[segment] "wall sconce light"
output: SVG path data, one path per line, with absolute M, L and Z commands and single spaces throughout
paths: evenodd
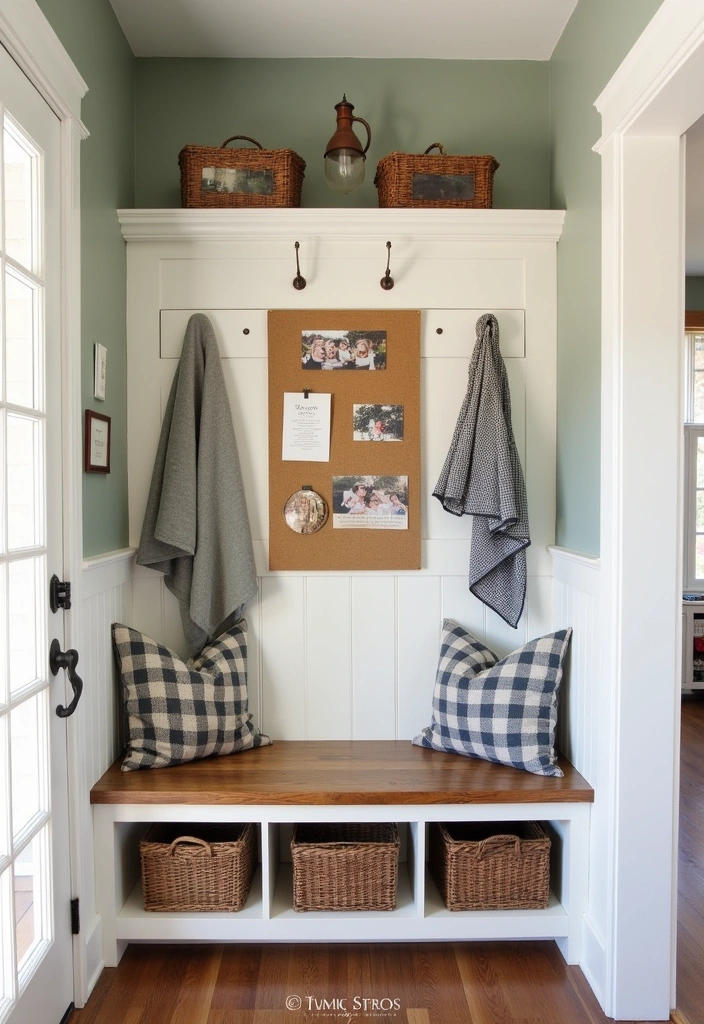
M 364 179 L 366 153 L 371 141 L 371 130 L 369 124 L 363 119 L 352 114 L 354 106 L 346 100 L 344 93 L 343 98 L 335 107 L 337 119 L 336 130 L 326 147 L 324 162 L 326 182 L 333 191 L 343 194 L 349 194 L 360 186 Z M 352 124 L 356 120 L 365 126 L 367 133 L 367 145 L 363 147 L 352 128 Z

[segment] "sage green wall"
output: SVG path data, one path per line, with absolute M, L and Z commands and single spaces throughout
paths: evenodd
M 685 309 L 690 310 L 704 310 L 704 277 L 700 276 L 692 276 L 685 279 Z
M 551 206 L 567 210 L 564 230 L 558 248 L 558 355 L 557 544 L 588 554 L 599 554 L 600 443 L 601 217 L 600 157 L 590 149 L 600 136 L 600 117 L 592 105 L 659 6 L 662 0 L 580 0 L 549 62 L 551 122 Z
M 91 133 L 81 144 L 82 407 L 96 409 L 112 418 L 111 474 L 83 474 L 83 522 L 84 553 L 87 557 L 128 546 L 127 462 L 126 445 L 126 277 L 125 248 L 116 215 L 117 208 L 134 206 L 134 59 L 108 0 L 37 0 L 40 6 L 89 88 L 82 105 L 82 120 Z M 93 346 L 98 341 L 107 347 L 107 395 L 105 403 L 93 398 Z
M 217 146 L 235 133 L 254 137 L 266 148 L 293 148 L 307 163 L 301 205 L 309 207 L 369 207 L 378 205 L 373 180 L 378 159 L 392 151 L 421 152 L 437 140 L 451 153 L 493 154 L 501 165 L 495 176 L 494 206 L 544 208 L 549 201 L 548 67 L 546 62 L 473 62 L 428 60 L 310 59 L 143 59 L 136 61 L 136 204 L 140 207 L 172 207 L 180 205 L 178 153 L 185 144 Z M 323 177 L 323 150 L 335 127 L 335 106 L 344 93 L 372 128 L 372 143 L 368 154 L 366 179 L 360 190 L 345 198 L 329 191 Z M 356 126 L 365 140 L 364 126 Z

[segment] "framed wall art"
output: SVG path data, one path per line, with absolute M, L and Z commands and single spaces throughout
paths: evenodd
M 85 415 L 84 461 L 84 468 L 86 472 L 101 473 L 110 473 L 111 422 L 111 418 L 86 408 Z
M 420 316 L 419 310 L 270 310 L 268 316 L 269 435 L 269 569 L 274 570 L 391 570 L 420 568 Z M 331 396 L 329 461 L 283 461 L 281 437 L 284 424 L 284 395 L 300 394 L 300 404 L 316 404 L 316 395 Z M 305 485 L 314 489 L 326 502 L 330 513 L 323 527 L 312 533 L 294 537 L 283 514 L 288 498 Z

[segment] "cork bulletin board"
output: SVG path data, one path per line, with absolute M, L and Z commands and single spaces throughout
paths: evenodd
M 420 312 L 416 310 L 273 310 L 268 313 L 269 455 L 269 569 L 274 570 L 401 570 L 420 569 Z M 297 393 L 304 402 L 305 388 L 312 403 L 316 394 L 331 394 L 330 461 L 284 461 L 281 456 L 285 393 Z M 291 495 L 309 484 L 328 504 L 329 515 L 326 524 L 315 533 L 298 534 L 287 525 L 282 510 Z

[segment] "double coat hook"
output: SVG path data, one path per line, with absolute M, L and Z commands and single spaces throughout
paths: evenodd
M 387 264 L 385 273 L 380 282 L 382 289 L 387 290 L 391 290 L 394 286 L 394 281 L 391 276 L 390 267 L 390 261 L 391 241 L 386 241 L 387 255 Z
M 298 241 L 295 242 L 296 268 L 296 275 L 292 282 L 293 286 L 296 290 L 303 290 L 306 286 L 306 279 L 300 274 L 299 255 L 299 250 L 300 246 Z
M 387 255 L 387 263 L 384 275 L 380 281 L 381 288 L 388 291 L 394 288 L 394 282 L 390 270 L 390 261 L 391 241 L 386 241 Z M 293 287 L 297 290 L 303 290 L 306 286 L 306 279 L 300 274 L 299 253 L 300 245 L 297 240 L 294 244 L 296 261 L 296 275 L 293 280 Z

